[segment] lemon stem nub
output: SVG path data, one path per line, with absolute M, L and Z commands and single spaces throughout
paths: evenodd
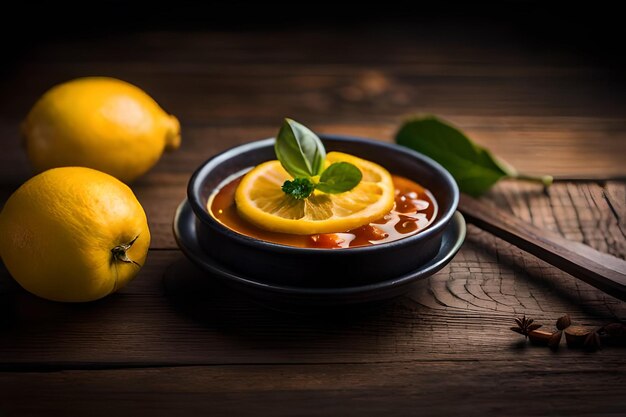
M 166 127 L 165 150 L 169 152 L 175 150 L 179 148 L 181 143 L 181 138 L 180 123 L 176 117 L 172 115 L 168 115 L 164 120 L 164 123 Z
M 139 236 L 138 234 L 133 240 L 128 243 L 118 245 L 111 249 L 112 257 L 112 262 L 119 261 L 127 263 L 132 263 L 140 267 L 141 265 L 127 256 L 127 252 L 132 246 L 138 238 Z

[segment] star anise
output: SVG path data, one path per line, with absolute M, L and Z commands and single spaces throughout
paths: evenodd
M 540 328 L 542 326 L 541 324 L 533 323 L 535 321 L 532 319 L 527 319 L 524 314 L 523 318 L 515 318 L 516 325 L 518 326 L 509 328 L 513 331 L 523 335 L 527 338 L 530 331 Z

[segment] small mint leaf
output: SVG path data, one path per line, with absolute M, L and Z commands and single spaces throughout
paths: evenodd
M 359 184 L 362 178 L 362 173 L 356 166 L 347 162 L 337 162 L 330 165 L 322 174 L 319 183 L 314 187 L 322 192 L 335 194 L 349 191 Z
M 283 192 L 298 200 L 304 199 L 310 196 L 313 191 L 315 187 L 311 181 L 306 178 L 297 178 L 291 181 L 285 181 L 281 188 L 282 188 Z

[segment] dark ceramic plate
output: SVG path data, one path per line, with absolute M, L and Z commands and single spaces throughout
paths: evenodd
M 361 286 L 329 288 L 313 288 L 279 285 L 266 280 L 244 276 L 231 270 L 205 253 L 200 245 L 196 232 L 196 218 L 187 200 L 184 200 L 177 209 L 173 225 L 174 234 L 180 248 L 187 257 L 207 273 L 207 279 L 219 279 L 235 289 L 247 294 L 260 303 L 273 308 L 294 311 L 306 310 L 314 308 L 334 308 L 347 306 L 370 305 L 393 299 L 408 292 L 415 283 L 437 272 L 450 262 L 460 248 L 465 238 L 466 228 L 464 219 L 460 213 L 456 212 L 451 221 L 445 228 L 439 250 L 435 257 L 417 269 L 395 278 Z

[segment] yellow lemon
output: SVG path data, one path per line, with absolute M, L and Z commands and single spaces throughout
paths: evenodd
M 255 225 L 269 231 L 303 235 L 325 233 L 344 232 L 369 223 L 382 217 L 392 209 L 394 204 L 394 187 L 391 175 L 382 167 L 374 163 L 344 153 L 332 152 L 327 155 L 327 164 L 338 162 L 349 162 L 361 170 L 363 177 L 360 183 L 350 191 L 337 194 L 327 194 L 316 191 L 307 199 L 297 200 L 285 194 L 281 188 L 284 182 L 292 179 L 277 160 L 266 162 L 256 167 L 244 176 L 235 193 L 235 202 L 240 216 Z
M 145 262 L 150 242 L 150 236 L 145 213 L 130 188 L 110 175 L 89 168 L 75 167 L 64 167 L 45 171 L 26 182 L 9 198 L 0 214 L 0 254 L 5 265 L 15 280 L 31 293 L 50 300 L 78 302 L 95 300 L 105 296 L 122 287 L 134 277 Z
M 120 80 L 103 77 L 90 77 L 76 79 L 53 87 L 38 100 L 29 113 L 21 127 L 29 159 L 37 171 L 63 166 L 81 166 L 93 168 L 108 173 L 125 182 L 129 182 L 148 171 L 160 158 L 164 150 L 176 150 L 180 144 L 180 125 L 176 117 L 169 115 L 148 95 L 139 88 Z

